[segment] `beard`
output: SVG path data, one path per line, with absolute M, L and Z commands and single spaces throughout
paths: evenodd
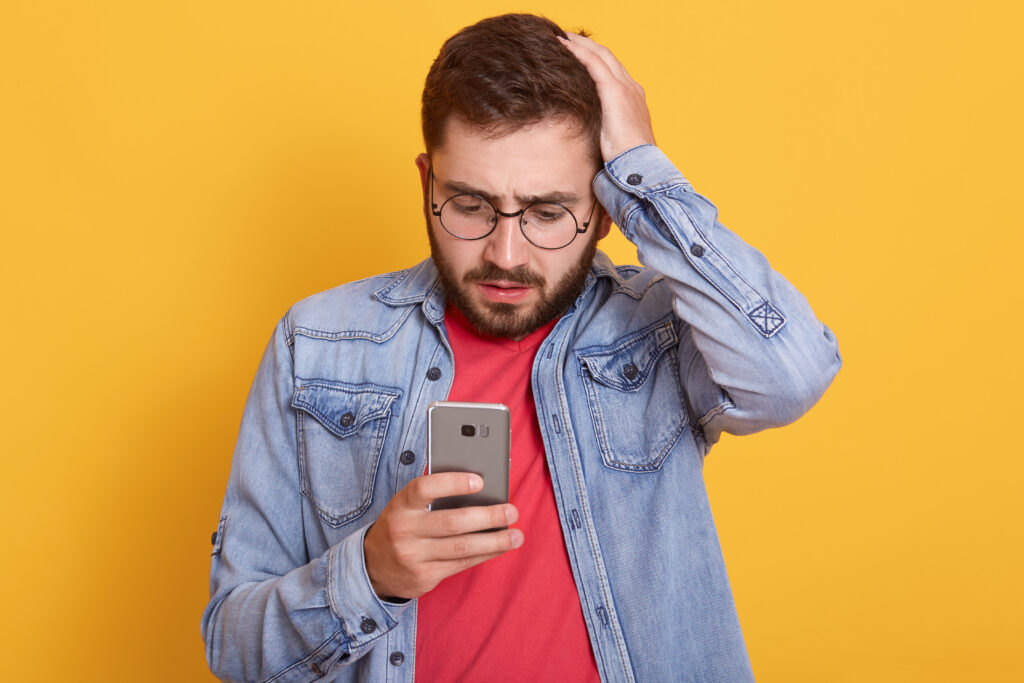
M 565 273 L 553 287 L 549 287 L 545 278 L 522 265 L 508 271 L 486 262 L 467 272 L 460 278 L 444 257 L 428 222 L 428 234 L 432 256 L 448 301 L 456 306 L 475 328 L 485 335 L 520 340 L 565 312 L 580 294 L 596 253 L 597 243 L 596 235 L 588 235 L 589 241 L 579 260 Z M 490 280 L 503 280 L 535 288 L 539 299 L 531 304 L 515 304 L 485 301 L 478 305 L 468 293 L 475 283 Z

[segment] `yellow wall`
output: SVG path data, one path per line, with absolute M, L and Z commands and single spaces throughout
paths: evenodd
M 0 8 L 0 351 L 2 582 L 0 681 L 208 681 L 198 627 L 207 592 L 208 556 L 244 399 L 271 328 L 293 301 L 332 285 L 420 260 L 426 250 L 413 157 L 419 150 L 418 99 L 423 77 L 443 37 L 485 15 L 530 8 L 571 26 L 584 25 L 615 50 L 648 92 L 660 145 L 721 211 L 721 220 L 760 248 L 808 297 L 839 338 L 846 365 L 825 400 L 795 426 L 747 438 L 725 438 L 706 463 L 706 476 L 753 665 L 760 681 L 1010 681 L 1024 678 L 1021 506 L 1022 257 L 1020 3 L 758 1 L 631 3 L 596 1 L 513 4 L 500 2 L 388 3 L 6 0 Z M 619 236 L 606 247 L 618 261 L 636 258 Z

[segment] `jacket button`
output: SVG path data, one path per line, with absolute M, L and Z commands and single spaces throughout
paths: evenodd
M 627 379 L 632 380 L 636 378 L 639 372 L 637 367 L 631 363 L 624 366 L 623 373 Z
M 635 186 L 641 184 L 643 177 L 639 174 L 633 173 L 628 176 L 626 180 L 628 184 Z
M 435 381 L 441 378 L 442 373 L 440 369 L 436 367 L 433 367 L 428 370 L 426 375 L 429 380 Z
M 404 654 L 399 651 L 395 651 L 390 654 L 389 659 L 390 663 L 395 666 L 400 666 L 404 661 Z
M 343 426 L 351 426 L 355 421 L 355 416 L 350 412 L 346 412 L 340 419 L 340 424 Z
M 373 633 L 377 629 L 377 625 L 375 621 L 370 618 L 364 618 L 361 622 L 360 627 L 363 632 L 367 634 Z
M 415 454 L 411 451 L 407 450 L 402 452 L 400 456 L 400 460 L 401 464 L 406 465 L 412 464 L 415 460 Z
M 704 254 L 704 249 L 700 244 L 695 244 L 691 246 L 690 251 L 693 256 L 700 258 Z

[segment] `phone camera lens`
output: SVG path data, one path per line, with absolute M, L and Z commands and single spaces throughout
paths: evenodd
M 468 437 L 473 437 L 476 433 L 476 429 L 474 425 L 461 425 L 461 435 Z

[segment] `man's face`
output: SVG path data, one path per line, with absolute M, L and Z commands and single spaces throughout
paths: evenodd
M 500 212 L 515 213 L 531 202 L 555 199 L 571 210 L 580 226 L 587 220 L 595 200 L 590 184 L 595 173 L 588 140 L 578 135 L 571 121 L 550 120 L 497 137 L 490 137 L 481 130 L 454 117 L 448 121 L 443 147 L 435 149 L 432 160 L 421 154 L 417 161 L 423 184 L 425 210 L 432 253 L 448 297 L 480 332 L 519 340 L 565 311 L 579 293 L 595 253 L 597 240 L 607 234 L 611 220 L 598 208 L 588 230 L 564 248 L 549 251 L 531 244 L 522 233 L 519 218 L 499 217 L 497 226 L 486 238 L 464 241 L 446 232 L 430 209 L 429 174 L 431 163 L 434 177 L 434 202 L 439 207 L 452 195 L 467 192 L 486 197 Z

